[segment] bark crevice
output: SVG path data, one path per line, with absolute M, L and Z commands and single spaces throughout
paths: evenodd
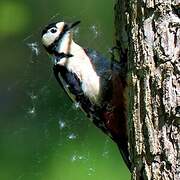
M 128 52 L 128 119 L 129 139 L 129 149 L 133 166 L 132 169 L 132 179 L 147 179 L 180 180 L 180 9 L 180 4 L 179 0 L 132 0 L 127 1 L 117 0 L 115 8 L 116 41 L 123 50 Z

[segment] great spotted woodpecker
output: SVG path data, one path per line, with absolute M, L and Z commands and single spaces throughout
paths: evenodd
M 115 61 L 108 60 L 94 50 L 87 48 L 83 48 L 73 41 L 73 28 L 81 22 L 79 21 L 73 23 L 60 22 L 49 24 L 42 32 L 42 42 L 46 50 L 54 58 L 54 74 L 58 82 L 73 101 L 79 104 L 81 108 L 98 128 L 100 128 L 103 132 L 107 134 L 116 142 L 125 161 L 130 170 L 131 167 L 128 150 L 127 125 L 126 100 L 125 96 L 126 88 L 126 73 L 122 64 Z

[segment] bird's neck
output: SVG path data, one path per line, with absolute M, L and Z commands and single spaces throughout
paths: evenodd
M 69 53 L 73 42 L 72 37 L 72 33 L 70 32 L 66 32 L 60 41 L 58 47 L 57 46 L 57 51 L 60 53 L 68 54 Z
M 77 60 L 74 62 L 79 62 L 83 65 L 85 63 L 87 63 L 89 66 L 90 60 L 87 56 L 83 48 L 73 41 L 72 37 L 73 37 L 72 33 L 71 32 L 67 32 L 60 41 L 57 47 L 57 49 L 56 49 L 59 54 L 64 53 L 62 54 L 69 55 L 73 55 L 69 57 L 74 57 L 72 58 Z M 65 57 L 66 58 L 63 58 L 59 64 L 64 65 L 66 64 L 62 63 L 66 61 L 70 61 L 69 59 Z

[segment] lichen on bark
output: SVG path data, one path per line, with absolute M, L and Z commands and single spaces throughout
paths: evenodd
M 121 50 L 128 53 L 128 112 L 129 148 L 132 164 L 132 179 L 147 179 L 180 180 L 180 1 L 178 0 L 130 0 L 125 1 L 121 0 L 117 0 L 115 7 L 116 44 L 121 47 Z

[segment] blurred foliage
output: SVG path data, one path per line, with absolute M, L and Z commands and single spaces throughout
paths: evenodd
M 1 51 L 0 72 L 0 144 L 0 179 L 5 180 L 86 180 L 121 180 L 130 179 L 130 175 L 121 158 L 118 150 L 115 144 L 101 132 L 91 124 L 91 123 L 80 110 L 76 109 L 61 89 L 55 80 L 52 73 L 52 65 L 47 55 L 41 46 L 40 37 L 41 31 L 44 26 L 50 22 L 63 20 L 71 22 L 77 20 L 82 21 L 75 36 L 76 40 L 83 46 L 94 48 L 108 56 L 108 48 L 113 47 L 113 5 L 112 1 L 96 0 L 53 0 L 49 1 L 45 0 L 10 0 L 1 0 L 0 5 L 0 47 Z
M 0 25 L 1 23 L 0 30 L 0 34 L 1 38 L 3 36 L 13 35 L 17 33 L 20 33 L 24 31 L 28 24 L 29 18 L 29 12 L 27 7 L 21 3 L 12 2 L 4 1 L 5 2 L 0 2 Z

